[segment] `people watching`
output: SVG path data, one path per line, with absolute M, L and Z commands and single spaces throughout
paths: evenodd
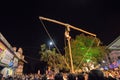
M 95 70 L 91 70 L 88 74 L 88 80 L 104 80 L 104 75 L 102 71 L 94 69 Z
M 67 80 L 76 80 L 76 78 L 75 74 L 71 73 L 69 73 L 67 77 Z
M 85 80 L 85 78 L 84 74 L 81 73 L 77 75 L 77 80 Z
M 63 80 L 63 75 L 61 73 L 57 73 L 54 78 L 54 80 Z

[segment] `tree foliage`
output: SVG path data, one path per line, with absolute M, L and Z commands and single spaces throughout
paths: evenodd
M 75 39 L 71 39 L 71 45 L 72 57 L 73 61 L 74 69 L 80 68 L 82 66 L 81 64 L 91 61 L 97 63 L 101 61 L 105 58 L 106 53 L 105 46 L 101 46 L 101 44 L 100 39 L 99 39 L 95 37 L 90 36 L 86 36 L 83 34 L 79 34 L 81 35 L 77 35 Z M 58 54 L 54 48 L 51 50 L 47 49 L 45 44 L 43 44 L 42 46 L 41 44 L 41 49 L 40 53 L 41 57 L 41 61 L 42 61 L 46 62 L 48 66 L 50 66 L 54 68 L 58 68 L 59 70 L 64 69 L 70 69 L 70 58 L 68 46 L 65 47 L 65 55 L 63 56 L 62 54 Z
M 40 60 L 46 62 L 47 64 L 47 66 L 49 66 L 55 69 L 56 68 L 60 70 L 64 68 L 69 68 L 69 66 L 67 66 L 67 62 L 66 64 L 65 59 L 63 55 L 56 52 L 55 48 L 54 48 L 51 50 L 47 49 L 45 44 L 43 44 L 42 46 L 41 44 L 41 49 L 40 53 L 41 57 Z
M 100 44 L 100 40 L 98 38 L 90 36 L 86 36 L 83 34 L 79 35 L 77 35 L 76 38 L 71 40 L 71 49 L 72 53 L 73 63 L 75 70 L 78 66 L 79 68 L 83 62 L 84 63 L 88 61 L 94 61 L 96 63 L 104 59 L 105 54 L 106 52 L 105 47 L 100 45 L 99 42 Z M 70 63 L 70 61 L 68 47 L 64 48 L 66 49 L 66 57 L 68 62 Z

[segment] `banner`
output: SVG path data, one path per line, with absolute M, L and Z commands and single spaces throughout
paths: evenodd
M 13 58 L 14 56 L 5 46 L 1 41 L 0 43 L 0 62 L 5 64 L 8 65 Z
M 18 59 L 16 58 L 14 58 L 13 63 L 14 63 L 13 67 L 17 67 L 18 65 Z
M 0 61 L 4 56 L 4 52 L 6 49 L 6 48 L 2 42 L 0 42 Z

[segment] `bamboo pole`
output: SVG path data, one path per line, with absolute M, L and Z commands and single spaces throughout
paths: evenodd
M 90 35 L 95 37 L 97 35 L 92 33 L 91 33 L 82 29 L 75 27 L 69 24 L 65 23 L 55 20 L 43 17 L 39 17 L 39 19 L 40 19 L 52 22 L 62 25 L 66 27 L 68 27 L 76 30 Z

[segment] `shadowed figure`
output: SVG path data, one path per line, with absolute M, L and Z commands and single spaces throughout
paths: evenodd
M 57 73 L 54 78 L 54 80 L 63 80 L 63 75 L 61 73 Z
M 77 76 L 77 80 L 85 80 L 85 78 L 83 74 L 78 74 Z
M 69 80 L 76 80 L 76 75 L 71 73 L 70 74 L 69 73 L 67 77 L 68 79 Z
M 91 70 L 88 75 L 88 80 L 104 80 L 104 75 L 102 71 L 98 70 Z

